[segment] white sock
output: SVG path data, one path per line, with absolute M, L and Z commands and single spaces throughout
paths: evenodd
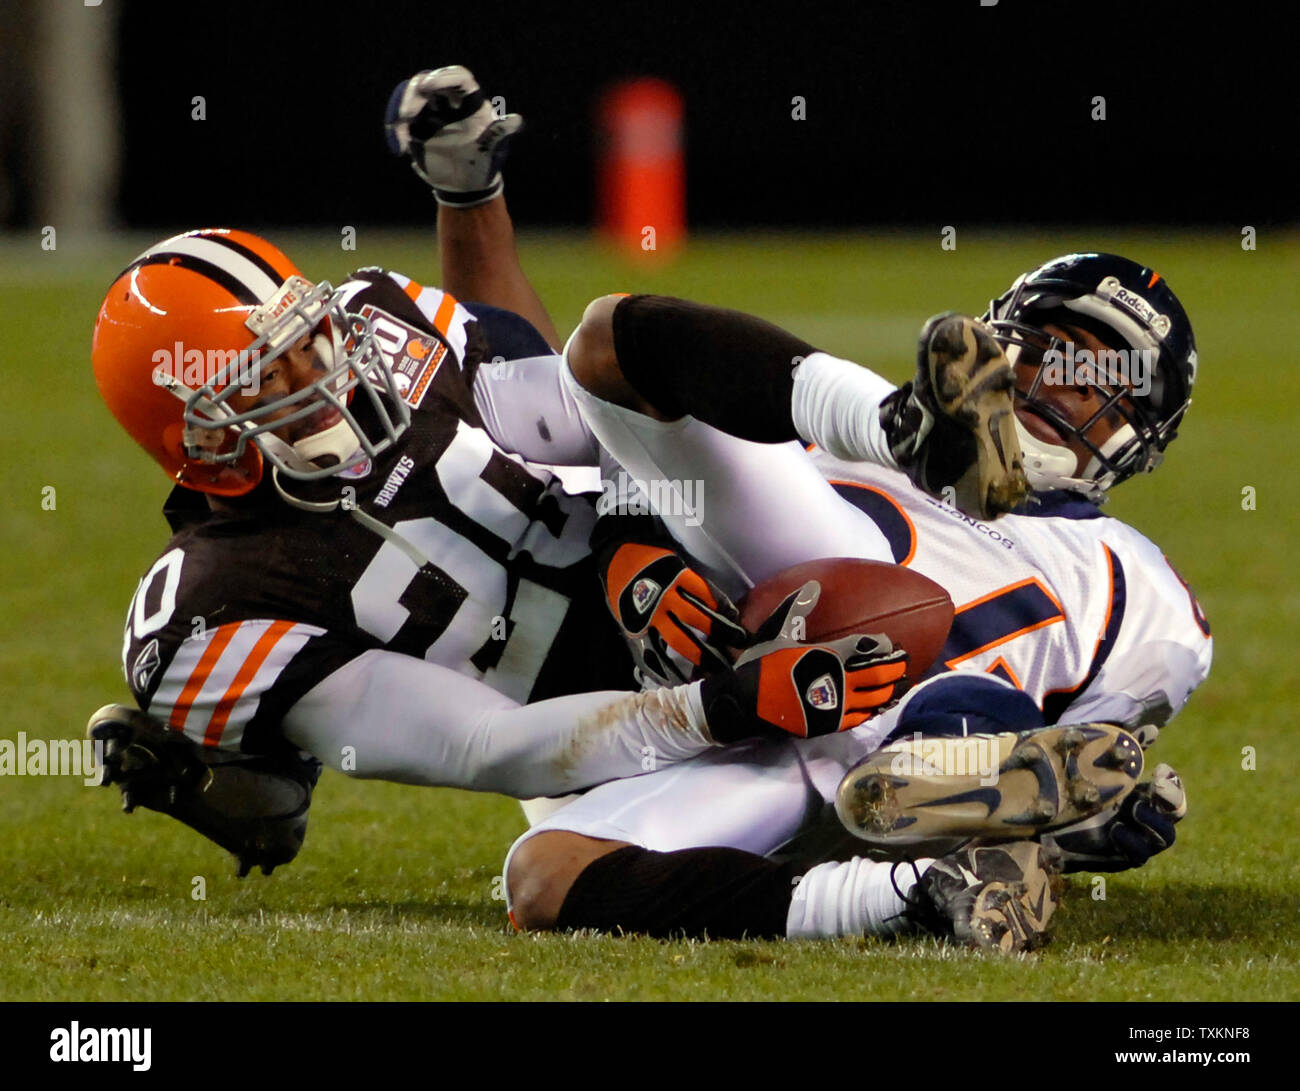
M 909 895 L 919 876 L 933 861 L 930 857 L 916 861 L 916 867 L 855 857 L 847 862 L 829 862 L 816 866 L 804 875 L 795 889 L 787 920 L 787 937 L 791 939 L 870 934 L 891 935 L 910 930 L 911 923 L 902 916 L 907 904 L 899 894 Z
M 893 384 L 866 368 L 823 352 L 817 352 L 808 356 L 795 370 L 791 409 L 793 423 L 800 436 L 837 457 L 857 461 L 866 461 L 889 468 L 898 469 L 879 419 L 879 404 L 896 388 Z

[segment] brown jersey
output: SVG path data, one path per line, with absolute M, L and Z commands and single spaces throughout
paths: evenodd
M 339 287 L 349 312 L 365 314 L 411 408 L 411 428 L 376 461 L 319 483 L 280 481 L 295 496 L 318 505 L 339 501 L 331 512 L 303 511 L 279 497 L 269 475 L 251 495 L 211 510 L 204 496 L 177 488 L 165 511 L 176 533 L 140 582 L 128 613 L 122 661 L 139 707 L 207 745 L 260 751 L 278 745 L 278 720 L 302 695 L 346 662 L 374 648 L 426 659 L 478 679 L 521 702 L 587 690 L 632 687 L 631 662 L 603 605 L 587 542 L 596 517 L 592 499 L 567 495 L 552 474 L 503 450 L 484 427 L 472 394 L 473 377 L 483 351 L 473 317 L 450 296 L 415 301 L 418 294 L 437 292 L 387 274 L 366 270 Z M 358 519 L 359 514 L 383 524 L 386 534 Z

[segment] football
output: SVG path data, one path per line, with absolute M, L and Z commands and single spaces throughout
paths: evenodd
M 806 622 L 805 642 L 830 641 L 850 634 L 886 634 L 894 645 L 909 652 L 908 679 L 916 680 L 933 664 L 945 643 L 955 611 L 949 594 L 933 580 L 902 566 L 858 558 L 833 558 L 807 562 L 787 568 L 754 587 L 737 603 L 742 624 L 753 633 L 784 598 L 812 579 L 821 585 L 821 594 Z

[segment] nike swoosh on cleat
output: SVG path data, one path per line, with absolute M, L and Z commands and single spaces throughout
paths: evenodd
M 916 808 L 931 807 L 970 802 L 976 802 L 983 803 L 987 809 L 985 817 L 989 816 L 1000 806 L 1002 798 L 1000 791 L 991 787 L 983 787 L 923 803 L 915 804 Z

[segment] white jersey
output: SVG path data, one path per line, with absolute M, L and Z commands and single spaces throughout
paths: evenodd
M 842 499 L 870 516 L 888 543 L 893 559 L 933 579 L 950 592 L 956 610 L 952 629 L 933 671 L 948 669 L 975 670 L 999 675 L 1031 695 L 1049 722 L 1111 721 L 1134 727 L 1167 723 L 1208 674 L 1213 649 L 1209 626 L 1196 598 L 1157 547 L 1132 527 L 1102 514 L 1094 504 L 1068 494 L 1049 494 L 1035 515 L 1008 515 L 991 522 L 979 521 L 919 491 L 902 473 L 865 463 L 841 461 L 818 450 L 812 459 Z
M 1208 674 L 1212 651 L 1208 622 L 1189 589 L 1151 541 L 1081 498 L 1048 493 L 1034 516 L 1008 515 L 988 523 L 973 519 L 917 490 L 903 474 L 868 463 L 840 461 L 820 451 L 809 457 L 795 444 L 754 444 L 722 433 L 690 418 L 663 424 L 586 395 L 565 371 L 565 380 L 597 437 L 638 481 L 704 481 L 702 517 L 684 520 L 675 511 L 659 511 L 679 542 L 732 594 L 802 561 L 839 556 L 895 561 L 929 576 L 948 590 L 956 608 L 954 625 L 934 670 L 990 672 L 1021 688 L 1056 722 L 1110 721 L 1128 725 L 1147 745 Z M 601 785 L 536 824 L 515 845 L 544 830 L 564 830 L 664 851 L 703 846 L 728 846 L 762 854 L 778 850 L 824 815 L 844 772 L 879 746 L 898 722 L 897 706 L 849 732 L 808 740 L 748 744 L 709 754 L 658 772 Z

